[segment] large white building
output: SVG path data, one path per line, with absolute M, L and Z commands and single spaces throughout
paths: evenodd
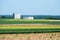
M 13 13 L 14 19 L 21 19 L 21 14 L 17 13 Z
M 14 20 L 15 19 L 21 19 L 21 14 L 17 13 L 13 13 Z M 33 16 L 29 16 L 27 17 L 23 17 L 23 19 L 34 19 L 34 17 Z

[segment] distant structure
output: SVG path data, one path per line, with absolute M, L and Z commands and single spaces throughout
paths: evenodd
M 13 13 L 14 20 L 15 19 L 21 19 L 21 14 L 17 13 Z
M 27 17 L 27 19 L 35 19 L 32 17 Z
M 16 19 L 21 19 L 21 14 L 15 13 L 13 13 L 13 18 Z M 34 19 L 34 17 L 32 16 L 26 16 L 28 17 L 23 17 L 23 19 Z
M 34 17 L 32 16 L 27 16 L 29 17 L 25 17 L 22 19 L 34 19 Z

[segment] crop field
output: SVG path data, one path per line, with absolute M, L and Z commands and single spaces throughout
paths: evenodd
M 0 19 L 0 33 L 34 33 L 47 32 L 60 32 L 60 20 L 44 20 L 36 19 L 32 20 L 22 19 Z
M 44 20 L 36 19 L 32 20 L 22 19 L 0 19 L 0 24 L 53 24 L 57 25 L 55 24 L 60 25 L 60 20 Z

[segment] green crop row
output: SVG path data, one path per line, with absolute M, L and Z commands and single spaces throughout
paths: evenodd
M 60 21 L 54 21 L 42 20 L 30 20 L 18 19 L 20 20 L 12 19 L 0 19 L 0 24 L 60 24 Z
M 60 32 L 60 31 L 59 27 L 58 29 L 0 29 L 0 34 L 7 34 L 7 33 L 11 34 L 22 33 L 44 33 L 48 32 L 46 33 L 56 32 Z

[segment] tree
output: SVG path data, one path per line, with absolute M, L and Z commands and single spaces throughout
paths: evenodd
M 1 18 L 6 18 L 6 16 L 1 16 Z
M 46 18 L 49 19 L 55 19 L 52 17 L 48 17 L 50 18 Z

